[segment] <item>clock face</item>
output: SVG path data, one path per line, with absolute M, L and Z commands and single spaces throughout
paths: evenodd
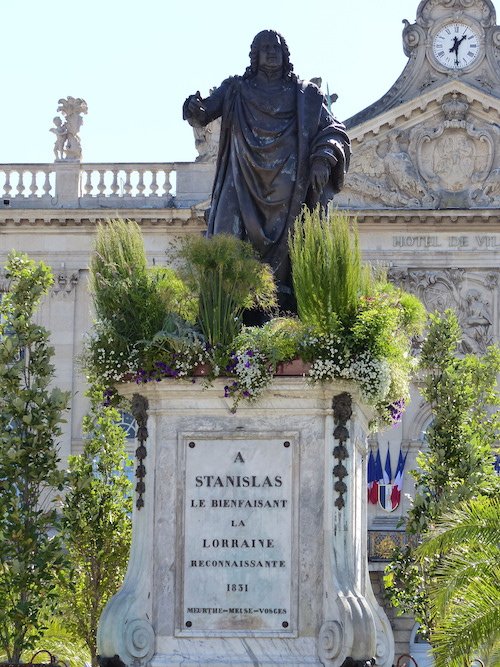
M 433 43 L 433 54 L 437 61 L 443 66 L 452 70 L 463 69 L 470 66 L 476 59 L 479 53 L 480 45 L 479 34 L 468 25 L 460 22 L 450 22 L 441 28 L 434 38 Z

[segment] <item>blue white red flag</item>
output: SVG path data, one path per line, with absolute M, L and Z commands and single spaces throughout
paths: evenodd
M 376 455 L 374 458 L 374 463 L 373 482 L 370 493 L 370 497 L 369 499 L 372 504 L 377 504 L 379 495 L 379 484 L 383 482 L 383 475 L 380 455 L 380 451 L 378 448 Z
M 373 486 L 375 481 L 375 460 L 372 449 L 370 449 L 367 466 L 367 492 L 368 502 L 372 502 L 372 494 Z M 375 499 L 375 503 L 378 501 Z
M 392 508 L 395 509 L 399 506 L 401 499 L 403 483 L 403 478 L 407 455 L 403 456 L 402 450 L 400 446 L 400 449 L 397 466 L 394 479 L 394 482 L 391 494 L 391 498 Z
M 391 498 L 393 485 L 392 482 L 392 474 L 390 454 L 390 450 L 388 445 L 384 468 L 382 472 L 382 479 L 379 483 L 378 488 L 378 501 L 381 508 L 391 513 L 394 509 L 392 505 Z

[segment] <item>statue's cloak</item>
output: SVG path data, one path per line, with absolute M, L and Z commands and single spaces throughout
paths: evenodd
M 252 78 L 235 77 L 226 80 L 205 100 L 206 122 L 223 115 L 216 174 L 208 218 L 208 235 L 225 233 L 249 240 L 259 253 L 262 260 L 270 264 L 280 289 L 290 289 L 290 270 L 288 252 L 288 234 L 304 203 L 311 207 L 319 203 L 326 204 L 342 186 L 350 155 L 350 143 L 343 124 L 333 117 L 326 106 L 324 96 L 314 84 L 290 80 L 276 82 L 275 86 L 262 87 Z M 323 158 L 329 163 L 331 170 L 329 182 L 318 199 L 310 186 L 310 167 L 315 158 Z

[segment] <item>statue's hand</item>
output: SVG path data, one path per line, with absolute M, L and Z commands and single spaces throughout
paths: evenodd
M 193 95 L 189 96 L 184 104 L 184 115 L 185 119 L 189 119 L 194 117 L 197 120 L 201 120 L 205 110 L 201 96 L 199 90 Z
M 317 193 L 321 193 L 328 181 L 331 171 L 330 166 L 327 160 L 323 158 L 317 158 L 313 160 L 311 168 L 310 183 L 312 187 Z

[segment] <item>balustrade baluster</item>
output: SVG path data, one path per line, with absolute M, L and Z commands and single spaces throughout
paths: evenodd
M 10 193 L 12 189 L 10 181 L 11 171 L 6 169 L 5 174 L 4 195 L 7 199 L 8 198 L 10 197 Z
M 150 186 L 150 197 L 157 197 L 158 186 L 157 179 L 158 169 L 156 168 L 152 168 L 151 170 L 152 178 Z
M 170 171 L 166 169 L 165 168 L 164 174 L 165 172 L 165 180 L 163 185 L 164 191 L 164 195 L 167 196 L 170 194 L 171 188 L 172 186 L 170 180 Z
M 129 169 L 125 169 L 125 176 L 124 191 L 126 196 L 130 196 L 132 189 L 131 180 L 131 170 Z
M 118 177 L 118 169 L 114 168 L 112 172 L 113 176 L 112 182 L 110 188 L 112 196 L 116 196 L 119 190 Z
M 140 168 L 138 171 L 138 182 L 136 188 L 137 186 L 137 196 L 143 196 L 144 190 L 145 190 L 144 179 L 144 170 Z
M 99 181 L 97 187 L 97 188 L 99 195 L 104 195 L 106 187 L 104 180 L 105 172 L 105 170 L 100 170 L 98 171 L 99 175 Z
M 24 177 L 24 173 L 21 169 L 17 172 L 18 174 L 18 183 L 16 188 L 18 195 L 16 196 L 20 197 L 23 197 L 23 194 L 25 190 Z
M 50 175 L 50 171 L 45 171 L 45 178 L 43 186 L 43 190 L 45 195 L 49 195 L 51 190 Z
M 91 169 L 87 169 L 84 173 L 85 173 L 85 177 L 86 179 L 85 183 L 84 190 L 85 195 L 89 195 L 92 196 L 93 185 L 92 184 L 92 171 Z
M 32 198 L 37 198 L 37 192 L 38 188 L 37 183 L 37 172 L 38 171 L 34 170 L 31 173 L 32 179 L 31 177 L 30 192 L 29 198 L 34 199 Z

